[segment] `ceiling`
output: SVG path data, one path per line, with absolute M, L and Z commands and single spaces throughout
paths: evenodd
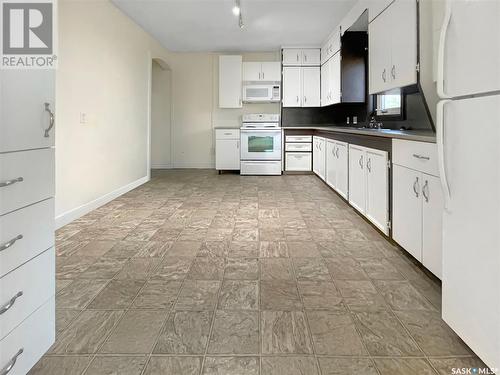
M 238 18 L 232 12 L 235 0 L 113 0 L 114 4 L 163 44 L 167 49 L 180 52 L 207 51 L 214 52 L 237 51 L 276 51 L 282 46 L 319 45 L 333 31 L 333 27 L 338 24 L 354 4 L 356 0 L 241 0 L 241 6 L 244 26 L 241 30 L 238 25 Z

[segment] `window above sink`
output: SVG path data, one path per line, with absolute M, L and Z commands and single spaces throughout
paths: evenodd
M 403 112 L 402 109 L 402 102 L 403 102 L 401 89 L 397 89 L 391 90 L 384 93 L 376 95 L 376 116 L 401 116 Z

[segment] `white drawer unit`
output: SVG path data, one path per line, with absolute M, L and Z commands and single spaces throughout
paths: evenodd
M 215 129 L 216 141 L 216 170 L 220 171 L 225 170 L 240 170 L 240 129 Z
M 306 153 L 302 152 L 287 152 L 285 156 L 285 171 L 311 171 L 312 165 L 312 155 L 310 152 Z
M 26 375 L 30 370 L 55 341 L 55 298 L 53 297 L 43 305 L 4 338 L 0 342 L 0 372 L 10 375 Z
M 25 264 L 0 279 L 0 338 L 3 338 L 33 312 L 52 297 L 55 295 L 55 249 L 51 248 Z
M 234 128 L 236 129 L 225 128 L 223 129 L 216 129 L 215 131 L 217 140 L 222 139 L 239 139 L 240 137 L 240 129 Z
M 312 142 L 312 136 L 310 135 L 287 135 L 285 138 L 286 143 L 291 142 Z
M 54 196 L 55 182 L 54 153 L 54 149 L 49 148 L 45 149 L 0 154 L 0 216 L 12 211 Z
M 298 152 L 308 152 L 312 151 L 312 143 L 286 143 L 285 147 L 285 151 Z
M 27 207 L 24 209 L 15 211 L 0 217 L 0 278 L 6 274 L 54 245 L 54 199 L 52 198 Z
M 393 163 L 417 170 L 432 175 L 437 176 L 439 175 L 438 170 L 437 147 L 436 143 L 430 143 L 422 142 L 393 139 Z

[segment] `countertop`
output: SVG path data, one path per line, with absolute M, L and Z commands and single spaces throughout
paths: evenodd
M 409 140 L 433 143 L 436 143 L 436 136 L 434 132 L 430 130 L 402 130 L 380 129 L 359 128 L 335 126 L 288 126 L 282 127 L 282 129 L 309 130 L 327 131 L 341 133 L 356 134 L 373 136 Z

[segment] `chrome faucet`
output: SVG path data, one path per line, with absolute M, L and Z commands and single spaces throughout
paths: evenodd
M 380 121 L 377 121 L 375 118 L 375 111 L 373 111 L 371 115 L 371 117 L 368 126 L 371 129 L 382 129 L 383 125 L 384 124 Z

